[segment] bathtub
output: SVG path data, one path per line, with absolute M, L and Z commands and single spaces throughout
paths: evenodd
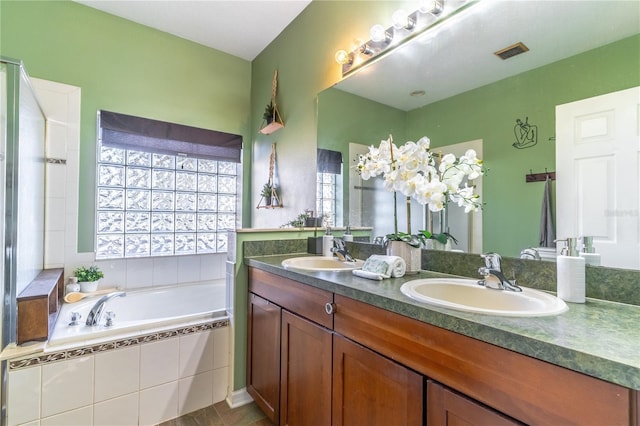
M 86 326 L 85 322 L 90 310 L 102 295 L 85 298 L 78 302 L 63 304 L 57 320 L 46 346 L 46 351 L 58 350 L 64 347 L 93 345 L 116 339 L 124 339 L 185 327 L 193 326 L 227 318 L 225 280 L 221 279 L 206 283 L 169 286 L 127 291 L 125 297 L 115 297 L 108 301 L 103 312 L 101 324 L 94 326 Z M 107 311 L 112 311 L 116 314 L 111 327 L 104 326 Z M 71 313 L 78 313 L 82 316 L 77 325 L 70 325 Z

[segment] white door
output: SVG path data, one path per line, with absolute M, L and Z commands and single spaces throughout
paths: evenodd
M 640 192 L 640 87 L 625 90 L 562 105 L 556 106 L 556 159 L 557 175 L 556 192 L 557 238 L 593 236 L 596 252 L 601 254 L 602 266 L 635 269 L 640 268 L 640 218 L 639 214 Z

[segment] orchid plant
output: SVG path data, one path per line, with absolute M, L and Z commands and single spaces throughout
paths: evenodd
M 422 231 L 418 234 L 412 236 L 410 229 L 408 233 L 397 232 L 397 214 L 395 209 L 396 193 L 399 192 L 408 198 L 412 198 L 422 205 L 427 205 L 430 211 L 435 212 L 443 210 L 450 202 L 464 208 L 466 213 L 480 209 L 481 204 L 473 186 L 469 186 L 466 181 L 462 187 L 463 180 L 473 180 L 483 174 L 482 160 L 478 159 L 475 151 L 471 149 L 457 159 L 454 154 L 434 155 L 430 150 L 430 140 L 426 137 L 420 138 L 417 142 L 409 141 L 399 147 L 394 144 L 391 134 L 388 140 L 382 140 L 379 147 L 370 146 L 368 153 L 360 156 L 356 168 L 364 180 L 380 176 L 384 179 L 383 185 L 385 189 L 394 193 L 394 226 L 395 234 L 387 236 L 388 239 L 404 241 L 413 246 L 419 246 L 421 241 L 427 238 L 437 238 L 428 231 Z M 411 205 L 407 203 L 408 211 Z

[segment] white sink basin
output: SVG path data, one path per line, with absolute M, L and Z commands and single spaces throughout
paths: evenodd
M 566 303 L 553 295 L 544 292 L 523 287 L 523 292 L 516 292 L 504 290 L 495 290 L 478 285 L 477 280 L 461 279 L 437 278 L 433 279 L 420 279 L 409 281 L 401 286 L 401 292 L 410 298 L 433 305 L 469 312 L 494 315 L 511 316 L 543 316 L 556 315 L 568 310 Z
M 354 269 L 358 269 L 362 267 L 365 261 L 360 260 L 356 260 L 356 262 L 342 262 L 337 259 L 338 258 L 318 256 L 306 256 L 287 259 L 282 262 L 282 266 L 287 269 L 306 271 L 350 271 Z

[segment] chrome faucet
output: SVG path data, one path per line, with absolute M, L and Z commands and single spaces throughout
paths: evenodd
M 116 291 L 118 292 L 113 292 L 101 297 L 94 305 L 90 311 L 87 317 L 86 324 L 88 326 L 94 326 L 99 324 L 105 307 L 108 301 L 115 297 L 125 297 L 127 293 L 120 291 Z
M 355 262 L 355 260 L 352 256 L 348 251 L 345 243 L 343 239 L 339 238 L 333 238 L 333 247 L 331 250 L 338 258 L 341 262 Z
M 501 270 L 501 256 L 496 253 L 487 253 L 481 255 L 485 262 L 485 266 L 478 269 L 479 274 L 484 277 L 477 283 L 490 289 L 501 290 L 505 290 L 517 292 L 522 292 L 522 289 L 516 284 L 516 280 L 510 281 L 506 278 Z
M 541 260 L 541 258 L 539 252 L 534 248 L 524 248 L 520 253 L 520 258 L 522 259 L 526 259 Z

